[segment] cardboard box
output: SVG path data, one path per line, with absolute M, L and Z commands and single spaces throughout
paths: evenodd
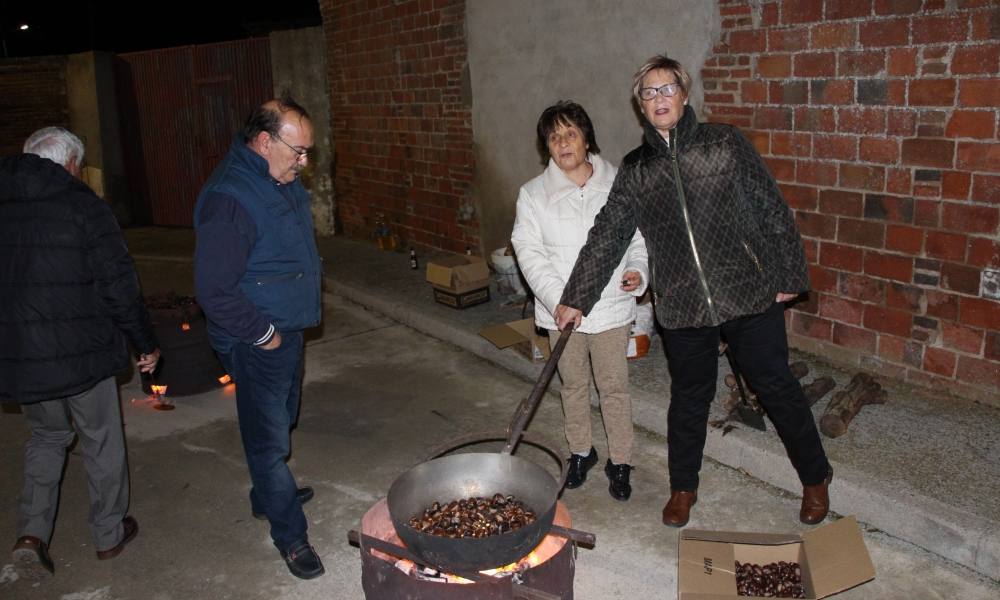
M 682 530 L 679 539 L 678 562 L 678 600 L 727 600 L 750 597 L 736 595 L 735 561 L 748 562 L 761 565 L 779 561 L 797 562 L 800 566 L 807 599 L 824 598 L 872 580 L 875 576 L 875 571 L 855 518 L 851 516 L 800 534 L 774 534 L 712 531 L 688 529 Z
M 480 257 L 467 255 L 452 255 L 430 260 L 426 268 L 426 280 L 432 284 L 435 301 L 457 308 L 462 308 L 489 301 L 489 269 L 484 259 Z
M 547 335 L 540 335 L 535 332 L 534 318 L 530 318 L 497 325 L 490 326 L 481 330 L 479 334 L 493 343 L 496 347 L 501 349 L 513 346 L 515 350 L 532 360 L 539 361 L 547 360 L 550 355 L 549 339 Z

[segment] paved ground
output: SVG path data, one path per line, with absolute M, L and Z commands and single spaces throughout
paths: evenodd
M 327 575 L 310 583 L 291 578 L 270 543 L 266 526 L 250 517 L 247 496 L 249 485 L 238 437 L 231 389 L 176 399 L 176 411 L 154 412 L 134 378 L 121 386 L 134 494 L 131 509 L 140 522 L 140 536 L 115 560 L 100 563 L 94 556 L 86 525 L 87 497 L 82 462 L 75 450 L 70 456 L 52 551 L 57 577 L 39 584 L 17 579 L 6 555 L 0 555 L 0 598 L 80 600 L 295 599 L 352 600 L 362 598 L 358 550 L 346 544 L 346 530 L 358 527 L 360 516 L 406 468 L 422 460 L 431 446 L 467 432 L 504 427 L 517 403 L 530 391 L 530 382 L 448 343 L 436 340 L 337 297 L 329 296 L 323 335 L 309 342 L 301 423 L 294 435 L 293 468 L 301 481 L 317 488 L 317 496 L 306 508 L 312 539 L 327 565 Z M 597 534 L 597 547 L 579 552 L 575 596 L 581 600 L 674 597 L 677 532 L 658 522 L 665 494 L 665 440 L 646 430 L 637 437 L 633 500 L 616 503 L 606 492 L 606 480 L 596 468 L 584 488 L 566 492 L 562 498 L 572 512 L 575 526 Z M 1000 595 L 1000 586 L 946 560 L 875 530 L 863 534 L 878 573 L 876 580 L 838 596 L 846 600 L 906 598 L 994 599 Z M 798 531 L 796 498 L 710 460 L 705 466 L 697 519 L 699 527 L 769 531 Z M 0 468 L 7 492 L 0 497 L 0 538 L 13 542 L 17 483 L 21 478 L 20 449 L 28 432 L 19 414 L 0 413 L 0 450 L 9 458 Z M 556 394 L 548 394 L 529 430 L 558 436 L 562 422 Z M 596 444 L 603 461 L 607 449 L 599 435 Z

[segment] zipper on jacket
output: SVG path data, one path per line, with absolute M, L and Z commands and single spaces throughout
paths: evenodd
M 304 276 L 304 272 L 298 271 L 300 272 L 277 275 L 257 280 L 255 285 L 262 286 L 272 283 L 283 281 L 300 279 Z
M 679 200 L 684 218 L 690 244 L 699 278 L 707 303 L 710 317 L 713 324 L 719 324 L 720 320 L 713 299 L 711 295 L 695 241 L 680 175 L 677 153 L 677 128 L 670 132 L 668 143 L 670 150 L 671 162 Z
M 746 241 L 741 241 L 747 252 L 753 261 L 759 273 L 763 273 L 762 267 L 757 257 L 754 253 L 749 246 Z

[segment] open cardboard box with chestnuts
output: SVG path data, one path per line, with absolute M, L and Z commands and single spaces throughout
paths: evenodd
M 678 600 L 719 600 L 746 597 L 763 597 L 765 590 L 778 597 L 824 598 L 874 579 L 875 571 L 855 518 L 850 516 L 803 533 L 776 534 L 683 529 L 680 534 L 678 556 Z M 793 583 L 792 577 L 800 575 L 800 583 Z M 736 563 L 740 563 L 739 573 Z

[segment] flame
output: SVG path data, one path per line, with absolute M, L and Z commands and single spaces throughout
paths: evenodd
M 189 323 L 182 323 L 181 326 L 180 326 L 183 331 L 188 331 L 192 328 L 191 327 Z
M 217 379 L 221 385 L 226 385 L 230 383 L 231 381 L 231 377 L 229 374 L 225 374 Z
M 165 395 L 168 387 L 167 385 L 150 385 L 153 394 L 158 395 Z

